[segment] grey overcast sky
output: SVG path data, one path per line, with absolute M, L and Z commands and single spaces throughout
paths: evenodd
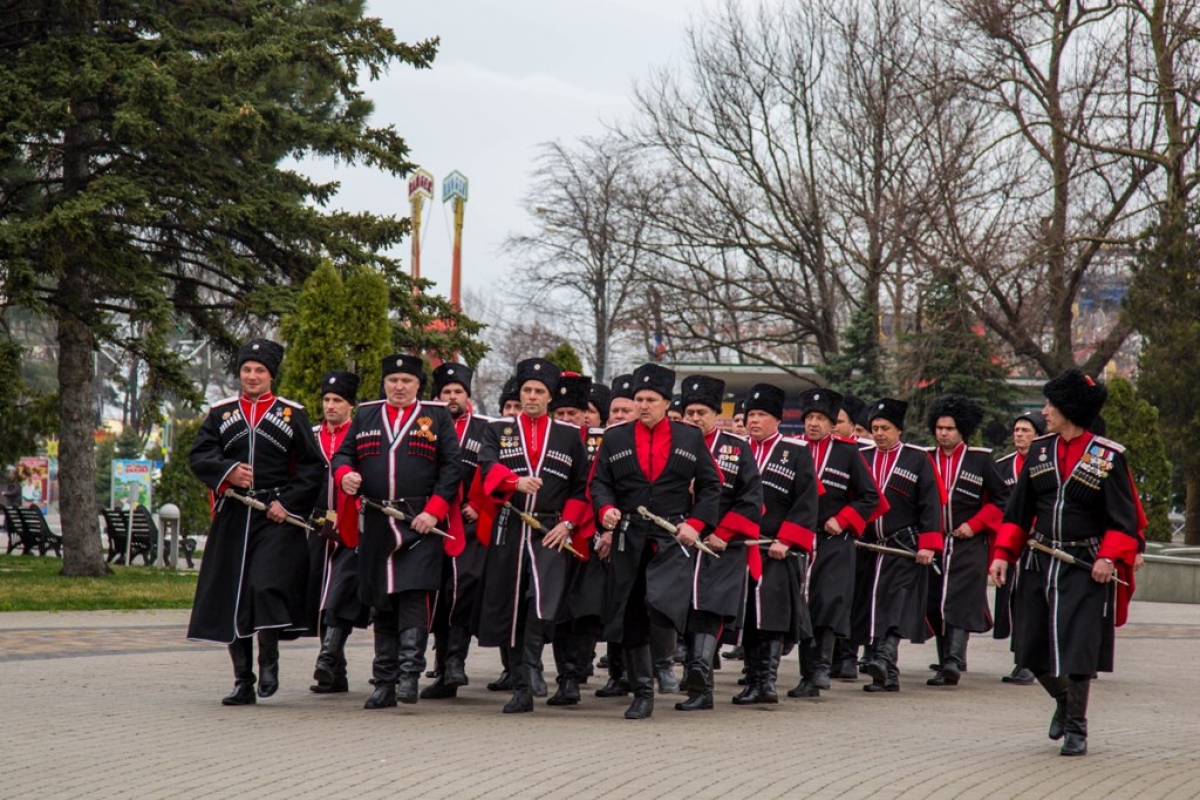
M 680 59 L 686 26 L 714 3 L 704 0 L 376 0 L 368 8 L 407 41 L 440 36 L 440 51 L 432 69 L 419 71 L 399 65 L 377 82 L 362 85 L 376 105 L 374 125 L 394 124 L 411 148 L 411 160 L 433 173 L 438 191 L 423 223 L 422 274 L 437 282 L 438 293 L 449 294 L 452 223 L 450 208 L 441 202 L 441 179 L 455 169 L 471 180 L 464 227 L 463 288 L 484 290 L 503 279 L 509 265 L 500 249 L 506 235 L 532 227 L 518 203 L 528 189 L 538 143 L 554 140 L 567 142 L 604 133 L 604 124 L 630 115 L 633 84 L 655 68 Z M 405 183 L 376 172 L 309 163 L 303 168 L 321 179 L 342 181 L 336 205 L 347 210 L 408 214 Z M 410 243 L 406 242 L 401 255 L 408 268 Z

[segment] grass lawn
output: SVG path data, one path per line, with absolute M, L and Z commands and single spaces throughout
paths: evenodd
M 70 578 L 61 576 L 62 560 L 52 557 L 0 555 L 0 612 L 12 611 L 165 609 L 190 607 L 194 597 L 197 574 L 194 570 L 164 570 L 141 566 L 112 566 L 113 574 L 100 578 Z

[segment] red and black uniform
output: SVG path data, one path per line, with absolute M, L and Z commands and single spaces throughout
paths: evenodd
M 565 609 L 566 596 L 576 561 L 570 551 L 542 547 L 542 536 L 564 521 L 578 528 L 587 515 L 587 463 L 578 427 L 554 420 L 547 414 L 535 418 L 523 414 L 490 422 L 486 430 L 479 461 L 483 491 L 500 506 L 507 502 L 537 519 L 542 529 L 537 530 L 509 508 L 499 508 L 488 541 L 479 598 L 476 632 L 480 645 L 507 647 L 509 670 L 517 693 L 529 693 L 547 635 L 547 623 L 553 623 Z M 543 486 L 533 495 L 516 490 L 519 477 L 541 477 Z
M 275 501 L 297 518 L 307 519 L 316 504 L 326 471 L 303 406 L 268 393 L 257 398 L 235 397 L 214 404 L 200 427 L 190 457 L 191 469 L 215 493 L 214 517 L 201 567 L 187 638 L 228 644 L 252 636 L 257 630 L 278 630 L 286 636 L 312 630 L 304 614 L 309 565 L 307 544 L 302 528 L 269 520 L 265 513 L 223 496 L 228 476 L 239 463 L 248 463 L 254 471 L 254 486 L 234 491 L 269 505 Z
M 959 443 L 949 454 L 939 447 L 932 450 L 934 462 L 947 495 L 947 503 L 943 509 L 944 548 L 940 559 L 941 581 L 931 581 L 928 616 L 939 643 L 939 664 L 951 666 L 951 684 L 955 673 L 964 670 L 968 636 L 970 632 L 983 633 L 993 628 L 987 593 L 992 537 L 999 527 L 1009 492 L 991 456 L 991 450 Z M 975 534 L 966 538 L 955 537 L 954 532 L 965 522 Z
M 443 404 L 417 400 L 402 408 L 382 400 L 361 404 L 333 461 L 334 478 L 339 485 L 351 471 L 361 474 L 361 537 L 359 545 L 360 599 L 374 608 L 375 646 L 374 681 L 378 697 L 368 701 L 371 708 L 394 704 L 393 691 L 398 682 L 404 702 L 415 702 L 417 681 L 425 666 L 425 652 L 435 593 L 440 589 L 444 553 L 457 553 L 463 546 L 461 524 L 456 505 L 460 483 L 460 452 L 453 422 Z M 433 534 L 420 534 L 411 527 L 411 518 L 423 513 L 430 513 L 454 538 L 448 540 Z M 410 518 L 402 522 L 366 502 L 395 508 Z
M 317 510 L 332 509 L 337 515 L 336 526 L 340 542 L 314 535 L 309 538 L 319 543 L 316 565 L 320 567 L 318 590 L 320 626 L 334 625 L 345 628 L 366 628 L 370 608 L 359 598 L 357 549 L 359 537 L 357 501 L 352 497 L 347 497 L 333 478 L 332 460 L 350 428 L 351 422 L 347 421 L 334 429 L 324 423 L 314 427 L 313 432 L 327 467 L 327 475 L 325 488 Z
M 943 548 L 943 491 L 930 455 L 925 449 L 902 442 L 887 450 L 869 448 L 864 454 L 885 500 L 887 511 L 870 525 L 864 535 L 864 541 L 914 553 L 922 549 L 940 552 Z M 865 688 L 879 690 L 886 686 L 891 691 L 898 689 L 897 650 L 900 638 L 922 644 L 929 634 L 926 612 L 930 568 L 904 556 L 876 553 L 866 628 L 853 631 L 856 645 L 871 643 L 874 652 L 870 663 L 882 665 L 888 676 Z

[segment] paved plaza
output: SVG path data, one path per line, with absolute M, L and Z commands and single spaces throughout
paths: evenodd
M 672 710 L 676 697 L 659 696 L 651 721 L 624 721 L 625 699 L 594 699 L 594 677 L 580 707 L 550 709 L 539 700 L 534 714 L 501 715 L 506 697 L 483 688 L 500 671 L 497 651 L 474 649 L 467 664 L 473 682 L 455 699 L 368 713 L 360 708 L 369 691 L 370 633 L 356 632 L 348 644 L 352 690 L 348 695 L 318 696 L 307 691 L 317 647 L 314 639 L 282 645 L 280 693 L 250 708 L 226 708 L 218 701 L 233 685 L 225 649 L 184 641 L 187 612 L 0 613 L 0 735 L 0 798 L 113 797 L 454 797 L 940 798 L 1081 797 L 1195 798 L 1200 795 L 1200 699 L 1196 690 L 1200 648 L 1200 606 L 1133 603 L 1130 623 L 1119 632 L 1116 673 L 1102 676 L 1092 689 L 1090 756 L 1067 760 L 1044 734 L 1053 706 L 1040 687 L 1014 687 L 999 680 L 1011 668 L 1007 644 L 982 636 L 971 639 L 968 674 L 957 688 L 925 687 L 934 646 L 901 645 L 901 693 L 869 696 L 857 684 L 837 683 L 818 700 L 783 700 L 780 705 L 737 708 L 730 704 L 740 663 L 727 661 L 718 676 L 718 708 L 690 715 Z M 781 691 L 798 681 L 794 652 L 781 670 Z

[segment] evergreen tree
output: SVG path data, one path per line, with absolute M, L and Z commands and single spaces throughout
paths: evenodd
M 61 501 L 65 575 L 98 575 L 106 572 L 97 529 L 92 460 L 94 352 L 101 341 L 118 346 L 150 366 L 153 392 L 198 399 L 168 339 L 181 327 L 231 355 L 246 333 L 267 329 L 294 301 L 295 289 L 327 256 L 339 265 L 369 265 L 389 273 L 389 290 L 417 311 L 398 315 L 416 330 L 428 330 L 420 312 L 446 320 L 469 337 L 472 325 L 424 298 L 384 252 L 404 238 L 408 220 L 326 210 L 338 186 L 314 182 L 282 161 L 328 156 L 402 177 L 411 169 L 405 143 L 393 128 L 368 125 L 373 106 L 359 87 L 360 75 L 374 79 L 396 62 L 427 68 L 436 53 L 437 40 L 405 44 L 377 20 L 363 16 L 365 0 L 198 0 L 186 3 L 147 3 L 136 0 L 52 3 L 0 0 L 0 194 L 0 256 L 5 302 L 51 316 L 57 324 Z
M 1200 449 L 1196 445 L 1200 440 L 1200 313 L 1200 213 L 1194 212 L 1189 225 L 1167 224 L 1152 232 L 1147 248 L 1141 255 L 1128 300 L 1127 312 L 1144 339 L 1139 365 L 1138 389 L 1158 410 L 1169 454 L 1183 478 L 1186 508 L 1185 540 L 1188 545 L 1200 545 Z
M 817 372 L 833 388 L 841 393 L 854 395 L 866 401 L 886 396 L 891 393 L 891 386 L 886 377 L 883 353 L 876 330 L 879 324 L 874 311 L 864 304 L 853 311 L 848 327 L 841 333 L 841 347 L 838 353 L 827 357 L 826 363 L 816 368 Z
M 351 270 L 345 281 L 348 304 L 345 314 L 348 369 L 355 371 L 361 379 L 359 399 L 370 400 L 380 396 L 382 359 L 393 351 L 392 333 L 393 328 L 388 316 L 388 288 L 386 280 L 378 272 L 366 267 L 359 267 Z
M 978 402 L 985 409 L 985 419 L 979 430 L 983 440 L 993 446 L 1006 444 L 1009 435 L 1015 391 L 1007 381 L 1007 369 L 997 356 L 981 325 L 974 319 L 964 286 L 955 273 L 947 270 L 937 274 L 926 292 L 919 331 L 902 339 L 903 355 L 900 380 L 902 396 L 910 401 L 908 429 L 921 438 L 930 439 L 925 418 L 929 404 L 936 395 L 946 393 L 961 394 Z
M 296 312 L 283 315 L 280 326 L 280 334 L 286 350 L 282 371 L 276 385 L 277 393 L 304 405 L 314 422 L 321 419 L 321 378 L 328 370 L 347 370 L 347 313 L 349 306 L 346 289 L 341 275 L 331 262 L 325 260 L 305 281 L 296 302 Z
M 1133 385 L 1124 378 L 1116 377 L 1106 381 L 1109 394 L 1103 414 L 1107 428 L 1107 436 L 1125 446 L 1127 459 L 1141 498 L 1148 521 L 1146 539 L 1156 541 L 1169 541 L 1171 529 L 1168 517 L 1171 506 L 1171 489 L 1172 467 L 1161 432 L 1158 410 L 1135 392 Z
M 583 374 L 582 362 L 578 354 L 570 343 L 564 341 L 542 357 L 556 365 L 560 370 Z
M 202 420 L 198 419 L 177 424 L 175 431 L 175 439 L 170 457 L 164 465 L 154 487 L 155 504 L 159 507 L 171 502 L 180 509 L 181 534 L 194 536 L 206 534 L 210 521 L 208 489 L 192 472 L 188 464 L 188 456 L 192 448 Z

